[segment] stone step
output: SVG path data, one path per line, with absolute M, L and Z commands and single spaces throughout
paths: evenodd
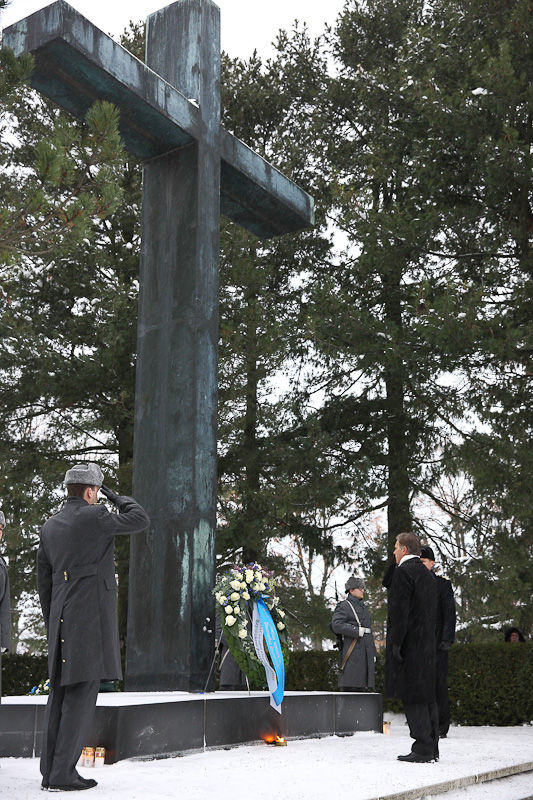
M 490 798 L 501 800 L 533 800 L 533 762 L 526 762 L 521 764 L 441 782 L 426 786 L 377 797 L 373 800 L 427 800 L 479 800 Z

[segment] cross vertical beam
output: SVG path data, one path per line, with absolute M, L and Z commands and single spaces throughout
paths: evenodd
M 213 606 L 210 592 L 215 579 L 216 443 L 219 212 L 265 239 L 310 227 L 314 222 L 314 199 L 220 126 L 219 9 L 209 0 L 181 0 L 149 17 L 147 31 L 147 67 L 62 0 L 57 1 L 4 30 L 3 45 L 35 56 L 31 85 L 81 120 L 97 98 L 113 102 L 121 112 L 119 126 L 126 148 L 144 161 L 140 297 L 134 448 L 134 491 L 153 519 L 149 534 L 132 538 L 126 684 L 129 690 L 202 690 L 213 652 Z
M 217 150 L 220 119 L 220 24 L 218 8 L 209 0 L 181 0 L 147 18 L 146 64 L 199 106 L 204 130 L 202 140 L 145 162 L 143 176 L 142 236 L 134 460 L 134 494 L 152 517 L 150 537 L 132 537 L 126 675 L 126 690 L 203 690 L 213 653 L 213 637 L 206 629 L 214 630 L 212 590 L 215 570 L 217 399 L 218 284 L 220 193 L 220 163 Z

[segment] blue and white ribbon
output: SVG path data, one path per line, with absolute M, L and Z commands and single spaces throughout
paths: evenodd
M 252 636 L 256 653 L 265 669 L 270 695 L 270 705 L 281 714 L 281 705 L 284 693 L 285 677 L 284 660 L 278 633 L 269 610 L 262 597 L 258 597 L 254 602 L 253 611 Z M 264 649 L 263 636 L 267 645 L 274 669 L 270 664 Z

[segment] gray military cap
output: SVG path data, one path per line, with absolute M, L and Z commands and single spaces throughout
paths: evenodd
M 364 589 L 364 581 L 360 578 L 352 576 L 347 580 L 345 587 L 345 591 L 347 592 L 351 589 Z
M 1 510 L 0 512 L 0 526 L 1 524 L 4 528 L 6 525 L 6 523 L 4 514 Z
M 103 483 L 103 474 L 99 466 L 95 462 L 90 462 L 86 464 L 78 464 L 66 471 L 64 485 L 72 484 L 76 483 L 81 484 L 100 487 Z

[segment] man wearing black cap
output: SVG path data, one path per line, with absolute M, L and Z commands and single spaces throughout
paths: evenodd
M 119 496 L 102 486 L 104 476 L 96 463 L 76 465 L 66 472 L 65 480 L 68 496 L 65 507 L 43 525 L 37 556 L 37 586 L 48 636 L 50 692 L 45 714 L 41 759 L 42 789 L 70 791 L 89 789 L 97 785 L 95 780 L 82 778 L 76 771 L 76 765 L 89 733 L 101 680 L 119 680 L 122 676 L 120 659 L 116 603 L 117 593 L 114 559 L 114 536 L 121 534 L 131 534 L 144 531 L 151 522 L 142 507 L 129 497 Z M 97 495 L 100 487 L 105 496 L 114 503 L 120 514 L 110 513 L 104 505 L 97 505 Z
M 439 738 L 447 738 L 450 723 L 450 712 L 448 692 L 448 652 L 455 638 L 456 612 L 452 586 L 449 580 L 434 573 L 433 569 L 435 562 L 434 551 L 428 546 L 423 546 L 421 550 L 421 561 L 432 573 L 435 577 L 437 586 L 437 612 L 436 635 L 436 696 L 439 714 Z
M 10 597 L 9 580 L 6 561 L 0 555 L 0 654 L 9 651 L 10 641 L 11 618 L 10 605 Z M 2 539 L 2 535 L 6 525 L 4 513 L 0 510 L 0 540 Z M 0 699 L 1 697 L 1 654 L 0 656 Z
M 363 601 L 364 591 L 364 583 L 362 579 L 351 576 L 346 583 L 347 598 L 336 606 L 332 619 L 331 628 L 335 634 L 343 637 L 342 646 L 339 657 L 340 663 L 338 685 L 341 691 L 364 691 L 365 687 L 375 688 L 375 663 L 376 651 L 371 629 L 372 620 L 368 609 Z

